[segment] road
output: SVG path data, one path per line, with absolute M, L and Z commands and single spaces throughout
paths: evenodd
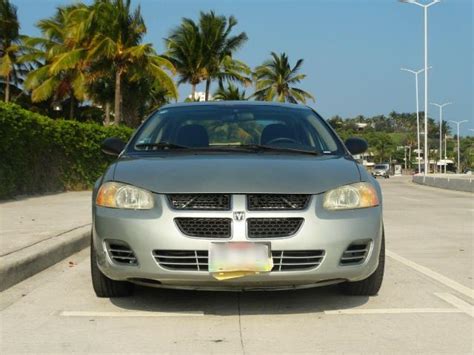
M 134 297 L 126 299 L 96 299 L 90 286 L 88 250 L 81 252 L 2 293 L 0 302 L 1 340 L 0 353 L 175 353 L 257 354 L 276 353 L 442 353 L 457 354 L 473 352 L 473 220 L 474 202 L 472 194 L 441 190 L 412 184 L 406 177 L 380 181 L 383 189 L 385 208 L 384 212 L 388 254 L 384 284 L 377 298 L 341 296 L 334 287 L 293 291 L 240 293 L 178 291 L 138 288 Z

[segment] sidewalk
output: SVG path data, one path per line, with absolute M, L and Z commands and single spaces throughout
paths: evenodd
M 91 218 L 91 191 L 69 192 L 36 197 L 26 197 L 0 203 L 0 291 L 5 289 L 42 270 L 52 265 L 58 261 L 87 246 L 89 241 Z

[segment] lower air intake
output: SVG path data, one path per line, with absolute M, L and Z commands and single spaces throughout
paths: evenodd
M 113 261 L 118 264 L 135 266 L 138 265 L 138 261 L 132 249 L 125 242 L 119 241 L 106 241 L 106 247 L 108 254 Z
M 364 262 L 368 254 L 370 247 L 371 241 L 367 240 L 363 241 L 352 242 L 344 252 L 341 258 L 340 263 L 342 265 L 353 265 L 360 264 Z

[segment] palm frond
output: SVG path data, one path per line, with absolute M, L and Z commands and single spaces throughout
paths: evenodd
M 37 87 L 32 91 L 32 97 L 31 97 L 33 102 L 40 102 L 46 100 L 52 96 L 58 84 L 58 82 L 56 78 L 55 77 L 51 77 L 43 82 Z
M 67 70 L 75 68 L 81 61 L 85 59 L 86 54 L 86 50 L 82 48 L 72 50 L 55 57 L 50 67 L 49 71 L 51 75 L 56 75 L 61 72 Z

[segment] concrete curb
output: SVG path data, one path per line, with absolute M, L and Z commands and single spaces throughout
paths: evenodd
M 412 181 L 417 184 L 429 186 L 439 188 L 450 190 L 468 192 L 474 192 L 474 182 L 472 178 L 467 178 L 463 179 L 452 177 L 447 176 L 447 177 L 428 176 L 418 175 L 414 175 Z
M 7 255 L 0 258 L 0 292 L 45 269 L 71 255 L 85 248 L 90 244 L 91 226 L 87 225 L 64 233 Z

